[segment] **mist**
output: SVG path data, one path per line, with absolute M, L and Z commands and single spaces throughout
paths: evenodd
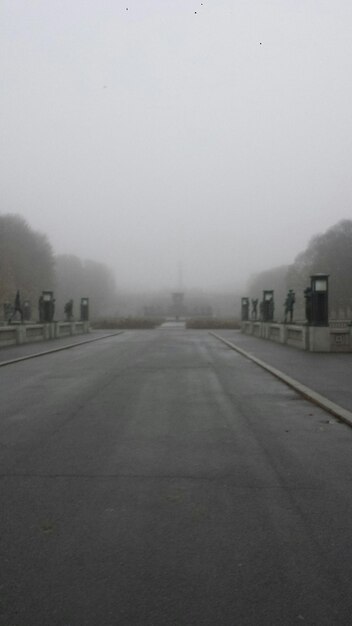
M 154 0 L 48 1 L 2 0 L 0 11 L 1 122 L 0 212 L 20 213 L 37 229 L 46 233 L 58 254 L 70 253 L 106 263 L 113 269 L 119 289 L 142 290 L 175 289 L 181 268 L 183 287 L 216 290 L 240 290 L 251 274 L 273 266 L 291 263 L 314 234 L 351 215 L 352 183 L 349 169 L 352 158 L 350 130 L 352 56 L 350 51 L 351 3 L 346 0 L 240 0 Z

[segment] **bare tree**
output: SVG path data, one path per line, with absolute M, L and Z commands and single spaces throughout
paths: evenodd
M 351 318 L 352 300 L 352 283 L 351 279 L 352 269 L 352 220 L 342 220 L 330 228 L 324 233 L 313 237 L 309 243 L 307 249 L 298 255 L 288 273 L 288 281 L 297 294 L 310 284 L 310 275 L 317 273 L 326 273 L 330 275 L 330 316 Z
M 20 215 L 5 214 L 0 216 L 0 302 L 13 301 L 18 289 L 22 299 L 29 299 L 35 306 L 42 290 L 52 288 L 54 283 L 54 259 L 51 245 L 46 235 L 33 230 Z
M 79 313 L 79 305 L 81 297 L 89 297 L 90 301 L 90 315 L 91 319 L 115 314 L 117 300 L 115 279 L 111 270 L 103 263 L 91 260 L 87 260 L 83 261 L 74 255 L 58 255 L 55 260 L 56 280 L 56 288 L 58 312 L 63 311 L 64 304 L 71 298 L 74 300 L 74 312 L 77 317 Z

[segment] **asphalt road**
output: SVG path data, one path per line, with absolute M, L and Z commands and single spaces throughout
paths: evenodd
M 120 625 L 167 626 L 222 626 L 350 625 L 352 610 L 352 488 L 352 430 L 301 398 L 269 374 L 203 331 L 188 331 L 173 328 L 150 331 L 134 331 L 0 369 L 0 476 L 1 501 L 0 544 L 0 626 L 107 626 Z

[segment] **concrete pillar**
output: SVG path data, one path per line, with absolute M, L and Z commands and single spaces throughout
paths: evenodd
M 25 326 L 21 324 L 16 326 L 16 344 L 22 344 L 26 342 L 26 328 Z

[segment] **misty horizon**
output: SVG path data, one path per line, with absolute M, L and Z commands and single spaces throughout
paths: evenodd
M 182 265 L 182 288 L 223 291 L 243 289 L 251 275 L 276 266 L 291 264 L 312 237 L 351 215 L 352 187 L 349 170 L 352 148 L 350 140 L 351 87 L 347 78 L 351 69 L 350 41 L 351 5 L 347 0 L 298 2 L 248 0 L 236 4 L 227 0 L 197 2 L 164 0 L 94 1 L 28 3 L 23 0 L 5 0 L 0 7 L 0 38 L 2 87 L 1 124 L 2 141 L 0 182 L 2 190 L 1 213 L 19 213 L 35 229 L 47 234 L 56 254 L 72 254 L 106 263 L 114 271 L 118 290 L 174 290 L 179 284 L 178 266 Z

